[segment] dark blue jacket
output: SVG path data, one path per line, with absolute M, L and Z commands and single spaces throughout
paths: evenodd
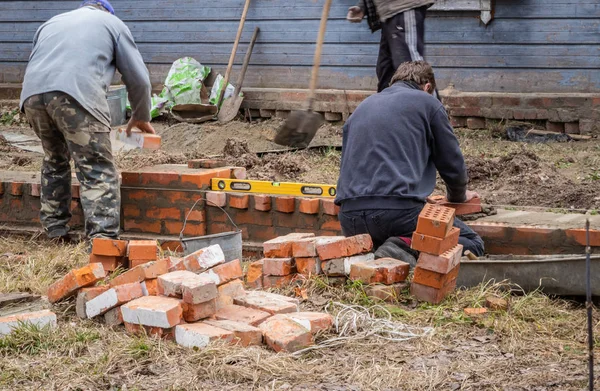
M 367 98 L 356 109 L 344 126 L 340 177 L 338 181 L 336 202 L 344 211 L 372 209 L 407 209 L 422 205 L 434 189 L 436 182 L 436 169 L 446 184 L 448 200 L 452 202 L 465 202 L 468 178 L 464 158 L 445 111 L 439 100 L 421 90 L 413 83 L 398 82 L 383 91 Z

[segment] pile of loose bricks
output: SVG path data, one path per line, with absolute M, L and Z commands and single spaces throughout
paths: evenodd
M 398 260 L 387 258 L 376 260 L 372 252 L 373 244 L 370 236 L 366 234 L 349 237 L 337 236 L 333 237 L 327 236 L 317 237 L 312 233 L 293 233 L 264 242 L 263 251 L 265 258 L 250 264 L 247 275 L 247 284 L 255 288 L 269 288 L 285 286 L 301 276 L 308 278 L 320 275 L 326 276 L 330 283 L 337 285 L 345 283 L 348 277 L 352 280 L 359 281 L 367 285 L 367 293 L 371 296 L 386 300 L 392 300 L 398 297 L 399 293 L 407 286 L 403 283 L 408 276 L 410 264 Z
M 123 325 L 127 332 L 135 334 L 141 333 L 174 340 L 184 347 L 206 347 L 211 341 L 220 340 L 245 346 L 266 344 L 275 351 L 296 351 L 314 344 L 315 334 L 332 328 L 333 318 L 328 313 L 300 312 L 298 299 L 260 290 L 288 285 L 296 279 L 324 275 L 332 282 L 343 283 L 348 279 L 362 283 L 368 296 L 388 301 L 395 300 L 406 287 L 410 267 L 409 263 L 389 258 L 374 259 L 372 238 L 367 234 L 350 237 L 319 237 L 311 233 L 293 233 L 263 242 L 264 258 L 249 265 L 245 285 L 241 260 L 226 261 L 220 245 L 212 245 L 182 257 L 169 256 L 158 259 L 158 244 L 151 240 L 134 240 L 128 241 L 97 238 L 93 240 L 89 264 L 79 269 L 73 270 L 48 288 L 48 299 L 52 304 L 76 295 L 76 313 L 81 318 L 102 318 L 108 327 Z M 412 239 L 412 248 L 420 252 L 410 288 L 411 294 L 420 300 L 437 304 L 455 289 L 463 247 L 458 244 L 459 230 L 453 226 L 455 210 L 436 204 L 427 204 L 419 216 L 417 227 Z M 56 315 L 46 310 L 0 319 L 0 334 L 6 334 L 23 321 L 44 325 L 56 325 Z
M 243 346 L 260 345 L 264 342 L 275 351 L 296 351 L 314 343 L 314 335 L 331 327 L 334 321 L 328 313 L 300 312 L 298 299 L 263 291 L 245 291 L 242 267 L 240 260 L 225 262 L 225 255 L 219 245 L 212 245 L 181 258 L 170 256 L 157 260 L 157 243 L 151 241 L 97 239 L 93 240 L 89 264 L 79 269 L 73 270 L 48 288 L 48 299 L 52 304 L 76 295 L 76 314 L 82 318 L 102 318 L 107 326 L 118 326 L 123 324 L 126 331 L 133 334 L 145 333 L 149 335 L 170 339 L 185 347 L 206 347 L 211 341 L 219 340 Z M 41 325 L 48 324 L 56 325 L 56 316 L 49 310 L 0 320 L 7 334 L 21 320 Z M 131 268 L 113 277 L 107 275 L 109 271 L 128 264 Z
M 454 209 L 435 204 L 426 204 L 419 216 L 417 226 L 412 238 L 412 248 L 420 252 L 419 258 L 416 265 L 411 285 L 411 294 L 420 300 L 436 304 L 440 302 L 455 289 L 463 249 L 463 245 L 458 245 L 460 230 L 453 226 L 455 215 Z

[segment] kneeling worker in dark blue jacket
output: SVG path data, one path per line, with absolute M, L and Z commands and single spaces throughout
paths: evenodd
M 372 235 L 377 257 L 392 256 L 416 264 L 415 253 L 409 248 L 410 238 L 416 227 L 418 216 L 436 185 L 436 169 L 446 185 L 448 201 L 456 203 L 467 202 L 478 195 L 474 192 L 467 190 L 468 174 L 463 156 L 443 106 L 432 94 L 436 86 L 433 71 L 430 65 L 422 61 L 402 63 L 393 77 L 390 87 L 364 100 L 344 125 L 341 170 L 337 188 L 336 204 L 341 205 L 339 217 L 344 235 L 349 236 L 366 233 Z M 468 250 L 478 256 L 484 255 L 484 244 L 481 238 L 464 223 L 456 218 L 454 225 L 461 229 L 459 242 Z

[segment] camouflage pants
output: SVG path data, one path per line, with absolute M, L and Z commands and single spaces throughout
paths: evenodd
M 44 228 L 51 237 L 53 232 L 68 231 L 68 226 L 71 216 L 71 171 L 70 160 L 73 159 L 77 178 L 80 183 L 80 196 L 85 218 L 85 229 L 88 237 L 102 236 L 117 237 L 119 233 L 120 217 L 120 198 L 119 179 L 113 160 L 110 138 L 110 128 L 98 121 L 73 98 L 63 92 L 50 92 L 30 97 L 24 104 L 24 110 L 29 122 L 37 135 L 41 140 L 45 155 L 41 171 L 42 178 L 40 219 Z

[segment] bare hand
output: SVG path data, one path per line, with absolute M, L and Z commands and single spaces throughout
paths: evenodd
M 426 202 L 432 204 L 442 204 L 446 202 L 447 202 L 446 197 L 438 195 L 433 195 L 426 198 Z
M 357 6 L 352 6 L 354 7 L 350 7 L 347 16 L 347 20 L 351 22 L 352 23 L 360 23 L 364 17 L 364 13 L 361 8 Z
M 141 121 L 137 121 L 132 119 L 128 123 L 126 131 L 127 136 L 131 136 L 133 127 L 134 128 L 136 128 L 143 132 L 143 133 L 156 134 L 156 132 L 150 123 L 150 122 Z
M 476 192 L 467 190 L 466 193 L 466 200 L 464 201 L 465 203 L 470 201 L 474 199 L 475 198 L 480 198 L 478 193 Z

